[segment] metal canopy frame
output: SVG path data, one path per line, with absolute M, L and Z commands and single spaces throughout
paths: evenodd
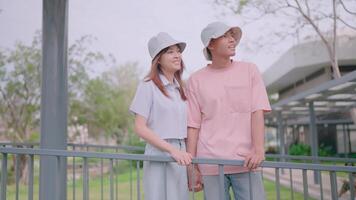
M 287 98 L 283 99 L 272 105 L 272 112 L 266 115 L 266 124 L 277 127 L 277 137 L 280 142 L 280 154 L 285 156 L 285 138 L 284 127 L 289 125 L 300 124 L 309 125 L 310 135 L 309 133 L 309 138 L 313 163 L 317 163 L 318 157 L 318 137 L 316 125 L 320 123 L 328 123 L 339 124 L 352 123 L 352 120 L 342 119 L 338 115 L 337 118 L 317 120 L 318 117 L 323 116 L 329 116 L 336 113 L 348 113 L 351 109 L 356 108 L 356 70 L 345 75 L 340 78 L 329 81 L 310 89 Z M 319 183 L 319 171 L 314 171 L 314 182 Z
M 277 112 L 281 112 L 283 120 L 297 120 L 303 118 L 308 119 L 310 114 L 309 111 L 309 105 L 312 101 L 314 105 L 314 111 L 316 116 L 325 115 L 331 114 L 337 112 L 348 112 L 352 108 L 356 108 L 356 70 L 345 75 L 340 78 L 329 81 L 310 89 L 290 97 L 283 99 L 276 103 L 271 106 L 273 111 L 270 114 L 266 115 L 267 124 L 271 124 L 276 123 L 278 116 Z M 334 119 L 327 119 L 330 120 L 340 120 L 339 116 L 338 118 Z

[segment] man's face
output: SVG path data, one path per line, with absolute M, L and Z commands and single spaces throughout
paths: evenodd
M 235 51 L 237 43 L 234 37 L 233 38 L 233 34 L 232 30 L 228 30 L 224 35 L 219 37 L 220 38 L 212 39 L 208 47 L 213 57 L 229 57 L 229 58 L 235 55 L 236 52 Z

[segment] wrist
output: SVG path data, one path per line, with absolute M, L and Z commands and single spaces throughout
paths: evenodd
M 176 150 L 173 146 L 170 145 L 167 150 L 167 151 L 169 154 L 173 154 Z
M 190 170 L 194 170 L 193 169 L 200 172 L 200 171 L 197 164 L 191 164 L 186 167 Z
M 260 155 L 264 155 L 265 153 L 265 152 L 264 148 L 255 148 L 255 153 Z

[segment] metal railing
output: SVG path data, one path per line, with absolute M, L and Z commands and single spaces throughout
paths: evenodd
M 266 154 L 266 158 L 269 158 L 277 160 L 293 161 L 293 160 L 297 161 L 308 162 L 314 161 L 321 162 L 326 161 L 324 162 L 339 163 L 356 163 L 356 158 L 342 157 L 326 157 L 320 156 L 316 157 L 310 156 L 289 155 L 273 154 Z
M 118 199 L 120 195 L 117 189 L 117 172 L 114 171 L 115 161 L 125 160 L 130 162 L 130 200 L 134 198 L 133 191 L 133 169 L 136 168 L 136 199 L 142 199 L 140 176 L 140 168 L 141 162 L 146 161 L 162 162 L 165 167 L 168 162 L 174 162 L 173 158 L 160 156 L 150 156 L 139 154 L 111 153 L 92 152 L 56 150 L 41 149 L 35 148 L 24 148 L 0 147 L 1 159 L 1 177 L 0 194 L 1 200 L 6 200 L 7 188 L 7 176 L 9 155 L 15 156 L 15 200 L 19 199 L 19 161 L 20 155 L 25 155 L 28 159 L 28 167 L 29 177 L 27 187 L 27 199 L 32 200 L 34 195 L 34 162 L 36 157 L 49 156 L 56 158 L 56 162 L 60 162 L 62 157 L 69 158 L 78 158 L 82 159 L 82 198 L 85 200 L 90 199 L 89 182 L 89 164 L 88 159 L 100 159 L 101 163 L 101 199 L 103 199 L 103 186 L 102 182 L 103 176 L 103 160 L 109 161 L 109 169 L 108 173 L 109 179 L 109 200 Z M 294 170 L 301 170 L 302 174 L 303 190 L 302 192 L 304 199 L 308 199 L 310 196 L 308 189 L 308 182 L 307 171 L 314 170 L 318 171 L 321 180 L 321 171 L 328 172 L 328 178 L 330 182 L 331 195 L 331 199 L 338 199 L 337 182 L 336 172 L 343 172 L 348 174 L 348 180 L 350 184 L 350 192 L 349 199 L 355 199 L 354 183 L 355 179 L 352 173 L 356 173 L 356 167 L 348 166 L 339 166 L 301 163 L 279 162 L 265 161 L 262 165 L 263 168 L 268 168 L 274 170 L 275 174 L 275 189 L 276 195 L 275 199 L 279 200 L 281 196 L 281 188 L 280 169 L 289 169 L 291 173 Z M 210 164 L 219 166 L 220 186 L 220 190 L 224 191 L 224 180 L 223 175 L 224 165 L 243 165 L 243 161 L 232 160 L 193 158 L 193 164 Z M 73 183 L 72 198 L 76 199 L 75 185 L 77 182 L 75 176 L 76 167 L 75 159 L 73 159 Z M 294 193 L 293 185 L 294 183 L 292 176 L 289 181 L 291 192 L 291 199 L 293 199 Z M 326 199 L 323 188 L 326 185 L 320 184 L 320 199 Z M 191 195 L 191 199 L 196 199 L 194 191 Z M 225 192 L 221 192 L 221 199 L 224 199 Z M 250 194 L 253 194 L 253 187 L 251 187 Z M 96 146 L 95 148 L 100 148 Z
M 136 151 L 144 151 L 144 148 L 142 147 L 137 146 L 121 145 L 108 145 L 88 144 L 82 144 L 72 143 L 68 143 L 67 146 L 68 148 L 66 149 L 71 150 L 79 149 L 82 150 L 89 150 L 102 151 L 108 149 L 117 150 Z M 0 142 L 0 146 L 5 147 L 15 147 L 36 148 L 40 148 L 40 143 L 36 142 L 17 143 L 15 142 Z
M 284 155 L 280 154 L 265 154 L 266 158 L 274 159 L 272 160 L 276 161 L 291 162 L 295 161 L 304 162 L 310 162 L 315 161 L 319 163 L 324 161 L 334 163 L 334 164 L 339 163 L 356 163 L 356 158 L 342 157 L 326 157 L 320 156 L 316 157 L 310 156 L 289 155 L 285 154 Z M 140 152 L 144 152 L 144 147 L 124 145 L 105 145 L 91 144 L 87 144 L 67 143 L 68 150 L 80 150 L 102 152 L 105 150 L 116 150 L 114 151 L 123 150 L 130 152 L 135 151 Z M 0 146 L 5 147 L 12 147 L 39 148 L 40 146 L 39 142 L 25 143 L 2 142 L 0 142 Z

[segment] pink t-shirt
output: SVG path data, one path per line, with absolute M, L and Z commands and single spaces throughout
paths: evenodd
M 187 85 L 188 111 L 188 127 L 200 128 L 199 137 L 197 147 L 197 157 L 244 160 L 245 156 L 252 151 L 251 116 L 252 112 L 259 110 L 270 111 L 271 109 L 265 87 L 260 73 L 256 65 L 251 63 L 234 61 L 230 67 L 219 69 L 213 68 L 209 65 L 192 74 Z M 215 165 L 207 165 L 203 164 L 199 166 L 200 170 L 203 175 L 214 175 L 218 174 L 218 167 Z M 239 166 L 225 166 L 224 171 L 226 174 L 247 172 L 249 169 Z

